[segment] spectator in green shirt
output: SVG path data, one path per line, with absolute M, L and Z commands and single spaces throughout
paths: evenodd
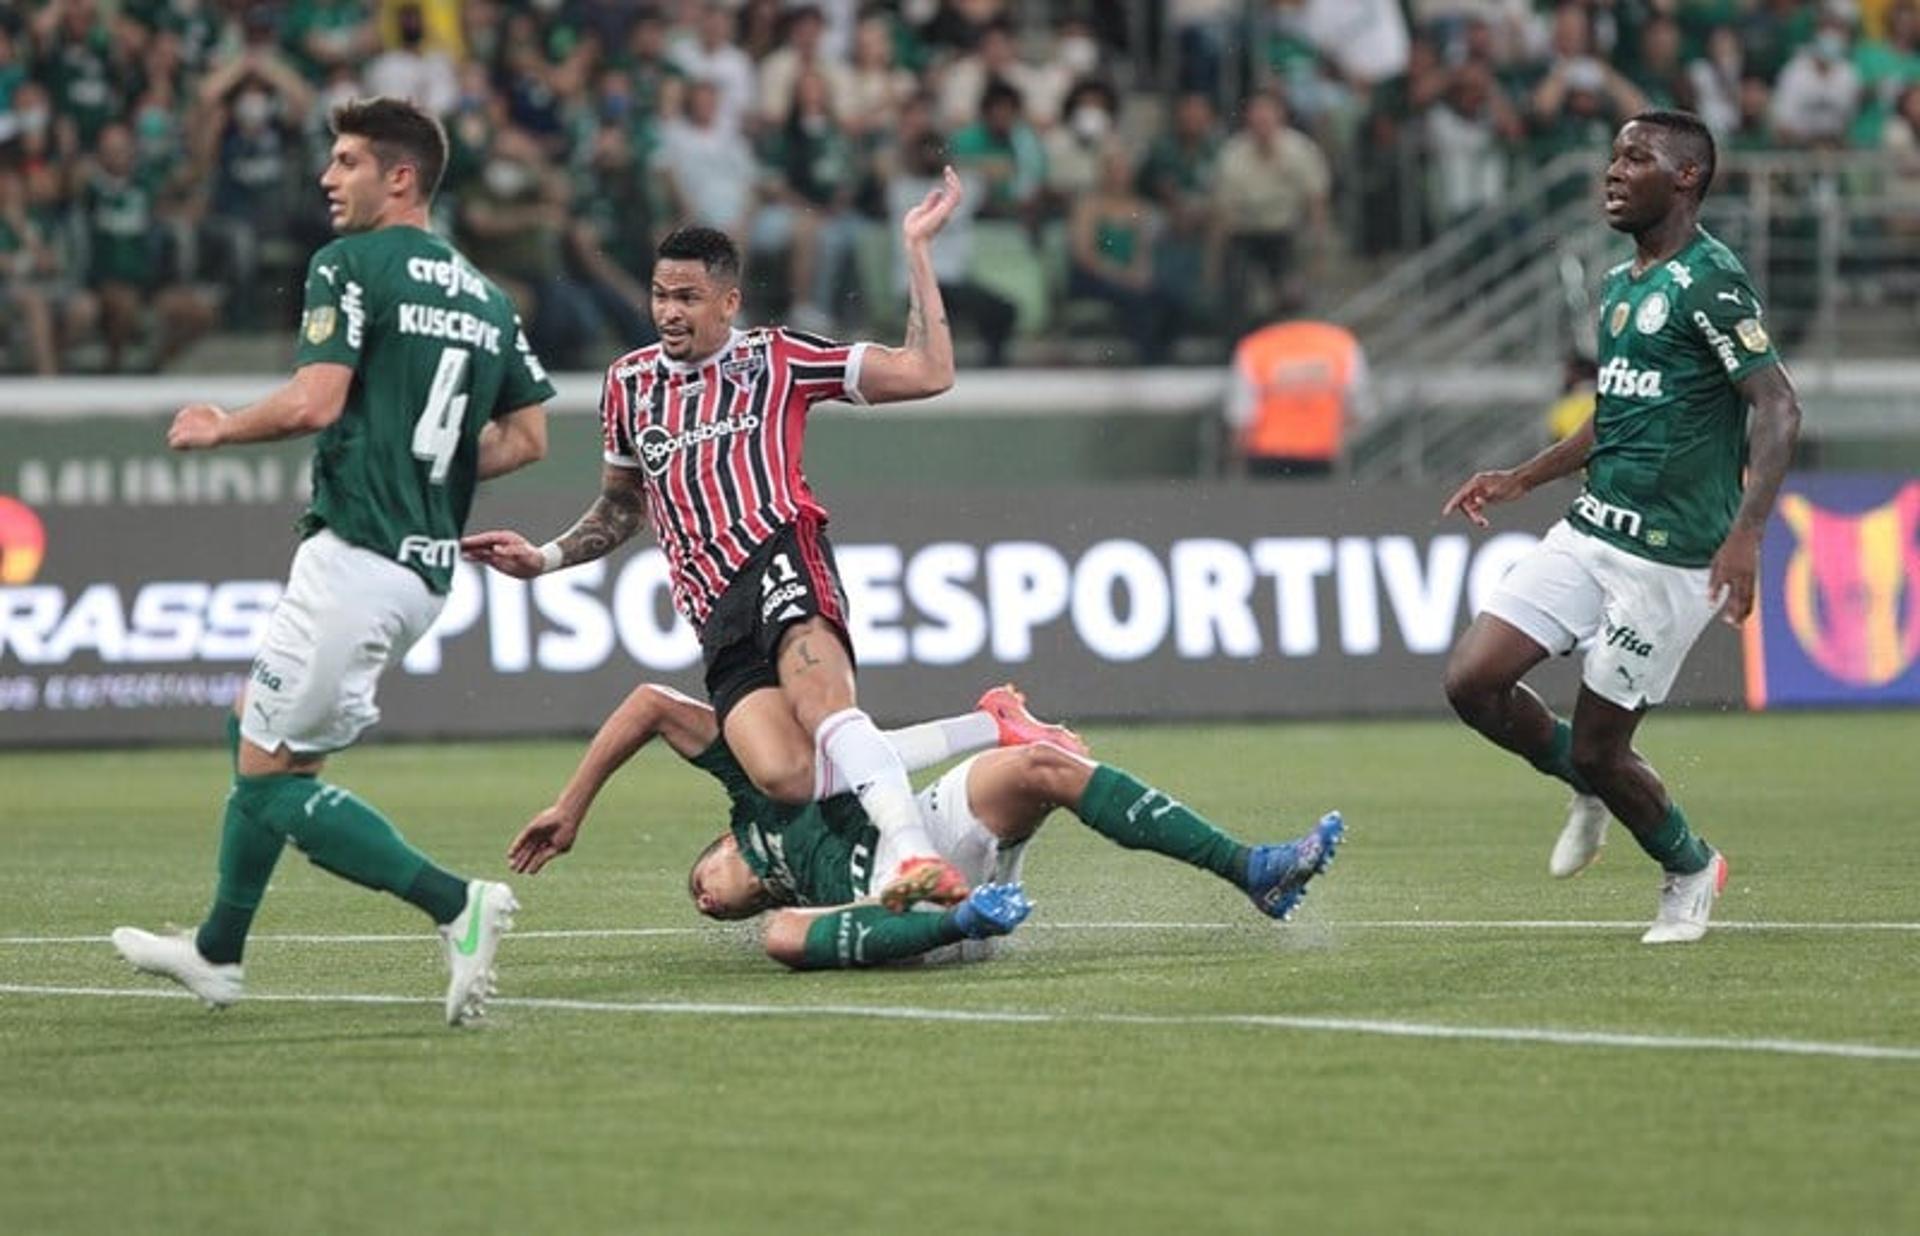
M 1040 139 L 1022 117 L 1022 100 L 1018 89 L 996 79 L 988 85 L 983 95 L 980 118 L 954 135 L 950 146 L 955 167 L 970 172 L 985 185 L 985 197 L 980 209 L 980 219 L 1016 219 L 1031 225 L 1037 224 L 1046 174 L 1046 160 Z
M 96 162 L 78 203 L 87 243 L 86 283 L 99 296 L 108 372 L 118 371 L 125 363 L 127 350 L 143 332 L 143 309 L 151 308 L 155 340 L 149 368 L 160 370 L 213 324 L 214 307 L 195 290 L 172 279 L 162 262 L 156 235 L 153 194 L 137 179 L 134 137 L 124 122 L 106 124 L 99 134 Z

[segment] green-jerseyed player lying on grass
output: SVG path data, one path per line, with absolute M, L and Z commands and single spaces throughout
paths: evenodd
M 891 731 L 887 735 L 911 771 L 977 751 L 920 792 L 919 805 L 937 850 L 974 885 L 965 899 L 942 911 L 916 910 L 943 872 L 932 864 L 901 863 L 833 767 L 819 769 L 819 801 L 798 806 L 776 803 L 757 791 L 725 744 L 711 708 L 666 687 L 646 684 L 636 688 L 604 723 L 557 800 L 524 827 L 508 848 L 511 868 L 531 875 L 572 847 L 598 791 L 621 765 L 656 737 L 724 785 L 731 803 L 730 827 L 700 854 L 689 873 L 689 893 L 702 915 L 733 921 L 771 912 L 763 937 L 768 956 L 794 969 L 853 968 L 895 962 L 1012 931 L 1032 909 L 1019 882 L 1024 846 L 1056 807 L 1066 808 L 1096 831 L 1125 847 L 1150 850 L 1214 873 L 1244 891 L 1263 914 L 1285 919 L 1331 860 L 1344 830 L 1336 811 L 1296 841 L 1251 847 L 1218 829 L 1182 803 L 1116 768 L 1092 761 L 1072 731 L 1035 721 L 1011 686 L 987 691 L 974 712 Z

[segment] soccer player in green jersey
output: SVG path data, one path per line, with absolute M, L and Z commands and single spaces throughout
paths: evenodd
M 1178 801 L 1119 769 L 1092 761 L 1072 733 L 1034 721 L 1010 686 L 987 691 L 974 712 L 885 733 L 903 765 L 915 771 L 999 743 L 1000 749 L 967 758 L 919 793 L 918 804 L 935 850 L 964 875 L 973 891 L 951 909 L 911 911 L 912 891 L 882 886 L 907 842 L 874 826 L 845 773 L 829 765 L 820 801 L 796 805 L 775 802 L 757 788 L 727 745 L 714 709 L 667 688 L 646 683 L 635 690 L 603 724 L 561 794 L 521 830 L 509 847 L 509 866 L 530 875 L 572 848 L 598 791 L 619 767 L 657 736 L 683 758 L 722 782 L 731 803 L 730 827 L 700 854 L 689 875 L 689 893 L 701 914 L 728 921 L 774 911 L 763 937 L 768 956 L 795 969 L 857 968 L 917 957 L 959 942 L 1004 934 L 1024 919 L 1027 907 L 1019 882 L 1024 846 L 1055 807 L 1064 807 L 1096 831 L 1125 847 L 1154 851 L 1227 879 L 1268 916 L 1285 919 L 1331 860 L 1344 832 L 1339 812 L 1329 814 L 1310 832 L 1292 842 L 1248 847 Z
M 447 160 L 447 138 L 436 120 L 411 103 L 375 97 L 335 108 L 331 159 L 320 179 L 339 238 L 315 253 L 310 264 L 295 373 L 288 383 L 252 406 L 232 412 L 201 402 L 180 409 L 167 435 L 173 450 L 196 450 L 318 433 L 311 503 L 286 585 L 227 729 L 236 773 L 226 805 L 214 901 L 198 931 L 164 936 L 124 926 L 113 933 L 114 946 L 137 968 L 174 979 L 217 1008 L 241 998 L 244 941 L 269 879 L 287 840 L 327 871 L 409 901 L 437 923 L 451 974 L 444 1010 L 451 1025 L 477 1019 L 493 989 L 493 956 L 517 906 L 507 885 L 453 876 L 413 849 L 373 806 L 319 778 L 327 754 L 348 746 L 377 719 L 376 680 L 429 628 L 443 606 L 476 483 L 537 461 L 546 451 L 545 403 L 554 393 L 507 297 L 428 227 L 429 204 Z
M 1647 710 L 1665 699 L 1687 652 L 1717 611 L 1729 624 L 1743 623 L 1752 608 L 1761 537 L 1796 442 L 1800 417 L 1796 394 L 1762 323 L 1762 307 L 1737 257 L 1697 223 L 1715 169 L 1714 139 L 1697 117 L 1678 111 L 1648 111 L 1631 118 L 1617 133 L 1605 177 L 1604 212 L 1610 226 L 1635 238 L 1636 256 L 1607 272 L 1600 303 L 1596 412 L 1578 432 L 1513 469 L 1477 473 L 1444 506 L 1485 527 L 1484 509 L 1584 468 L 1585 488 L 1531 556 L 1516 565 L 1452 650 L 1446 673 L 1446 694 L 1463 721 L 1574 790 L 1573 806 L 1548 864 L 1555 877 L 1576 875 L 1596 857 L 1611 813 L 1665 872 L 1656 920 L 1642 938 L 1648 944 L 1701 939 L 1728 871 L 1724 857 L 1694 833 L 1684 812 L 1631 741 Z M 1520 679 L 1543 659 L 1584 648 L 1582 684 L 1571 722 L 1555 716 Z

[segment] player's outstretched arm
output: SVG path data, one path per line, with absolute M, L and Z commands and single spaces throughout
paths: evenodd
M 957 174 L 948 166 L 940 182 L 921 203 L 907 213 L 901 225 L 908 272 L 909 308 L 904 344 L 898 348 L 870 347 L 860 367 L 859 392 L 863 401 L 873 404 L 922 398 L 941 393 L 953 385 L 955 371 L 951 330 L 932 263 L 931 242 L 960 203 L 964 188 Z
M 235 444 L 278 440 L 318 432 L 337 420 L 343 411 L 355 371 L 347 365 L 317 361 L 300 367 L 286 383 L 258 402 L 231 413 L 209 403 L 188 404 L 177 411 L 167 433 L 169 449 L 188 451 Z
M 712 745 L 720 733 L 712 708 L 667 687 L 645 683 L 634 690 L 602 724 L 573 773 L 553 804 L 539 812 L 515 837 L 508 848 L 508 865 L 516 872 L 535 874 L 554 858 L 571 850 L 594 799 L 614 773 L 657 736 L 684 758 L 692 759 Z
M 1752 409 L 1747 477 L 1742 501 L 1727 537 L 1711 561 L 1709 573 L 1709 596 L 1726 597 L 1720 611 L 1723 621 L 1736 626 L 1746 619 L 1752 609 L 1760 548 L 1764 530 L 1797 443 L 1802 413 L 1791 380 L 1783 366 L 1775 363 L 1758 370 L 1736 383 L 1736 389 Z
M 482 481 L 501 476 L 545 458 L 548 445 L 547 420 L 544 406 L 535 404 L 517 409 L 489 421 L 483 428 L 479 437 L 478 472 Z
M 1590 416 L 1579 430 L 1515 468 L 1477 473 L 1455 491 L 1442 508 L 1443 517 L 1457 511 L 1478 527 L 1491 526 L 1484 514 L 1484 507 L 1518 499 L 1540 485 L 1570 474 L 1583 467 L 1594 443 L 1593 423 Z
M 516 531 L 494 530 L 463 536 L 461 544 L 463 557 L 517 578 L 531 579 L 547 572 L 598 559 L 627 541 L 646 523 L 646 503 L 643 477 L 639 470 L 608 465 L 603 468 L 602 490 L 590 507 L 563 535 L 544 545 L 537 547 Z

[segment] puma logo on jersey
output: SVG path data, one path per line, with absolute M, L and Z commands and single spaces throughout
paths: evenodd
M 1729 301 L 1737 306 L 1742 305 L 1742 301 L 1736 292 L 1722 290 L 1716 294 L 1716 299 L 1720 299 Z
M 1596 394 L 1645 399 L 1657 398 L 1662 395 L 1663 376 L 1658 370 L 1641 370 L 1628 365 L 1624 359 L 1615 357 L 1598 371 Z

